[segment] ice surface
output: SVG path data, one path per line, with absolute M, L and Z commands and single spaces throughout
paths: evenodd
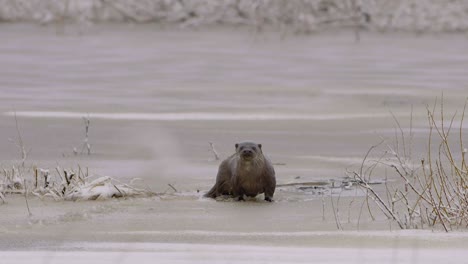
M 197 31 L 154 28 L 147 25 L 102 25 L 93 27 L 80 36 L 74 27 L 67 28 L 65 35 L 55 35 L 55 28 L 1 23 L 0 64 L 0 165 L 6 168 L 18 162 L 18 149 L 7 138 L 16 138 L 17 133 L 11 112 L 17 111 L 19 125 L 26 147 L 31 149 L 26 165 L 52 170 L 58 165 L 64 168 L 80 166 L 98 175 L 107 175 L 126 183 L 138 177 L 134 185 L 167 194 L 159 197 L 98 201 L 58 202 L 29 196 L 28 200 L 32 216 L 28 216 L 24 196 L 7 194 L 5 204 L 0 204 L 0 257 L 8 263 L 91 263 L 99 258 L 100 263 L 171 262 L 234 262 L 309 263 L 313 261 L 335 263 L 461 263 L 467 256 L 468 241 L 465 234 L 459 231 L 447 234 L 424 232 L 413 235 L 392 232 L 398 228 L 375 209 L 375 222 L 365 209 L 358 225 L 357 221 L 362 203 L 359 194 L 352 191 L 333 197 L 281 188 L 275 193 L 275 203 L 261 202 L 261 198 L 247 202 L 215 201 L 201 197 L 214 183 L 219 161 L 214 161 L 208 142 L 213 142 L 222 159 L 232 154 L 236 142 L 248 139 L 262 143 L 264 151 L 274 162 L 278 183 L 341 180 L 348 170 L 358 167 L 368 148 L 383 138 L 391 139 L 395 137 L 394 122 L 388 110 L 397 115 L 406 134 L 409 130 L 409 114 L 413 105 L 414 159 L 424 157 L 426 149 L 426 106 L 444 93 L 444 110 L 449 115 L 462 108 L 467 92 L 468 45 L 466 37 L 461 35 L 413 36 L 401 34 L 364 34 L 358 45 L 347 32 L 282 39 L 274 34 L 254 35 L 250 32 L 234 29 L 228 32 L 216 28 Z M 81 117 L 89 113 L 91 118 L 89 140 L 93 151 L 92 155 L 75 155 L 72 150 L 83 143 L 84 133 Z M 332 201 L 340 210 L 340 219 L 346 232 L 338 231 L 330 205 Z M 385 171 L 376 171 L 375 181 L 385 179 Z M 24 176 L 34 179 L 30 171 Z

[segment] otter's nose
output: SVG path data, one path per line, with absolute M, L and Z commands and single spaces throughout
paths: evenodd
M 252 155 L 253 153 L 253 151 L 251 150 L 243 150 L 242 153 L 244 155 Z

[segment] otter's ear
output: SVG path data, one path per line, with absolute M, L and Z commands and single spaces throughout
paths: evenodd
M 237 150 L 239 144 L 237 142 L 235 145 L 235 149 Z
M 262 144 L 258 144 L 259 149 L 262 149 Z

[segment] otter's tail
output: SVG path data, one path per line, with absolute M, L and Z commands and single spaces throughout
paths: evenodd
M 204 197 L 211 198 L 216 198 L 217 194 L 216 196 L 216 185 L 214 186 L 205 194 L 204 193 Z

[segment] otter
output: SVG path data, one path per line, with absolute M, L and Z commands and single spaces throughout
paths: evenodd
M 244 200 L 244 195 L 250 197 L 254 197 L 259 194 L 264 193 L 265 200 L 271 202 L 275 191 L 276 183 L 275 172 L 270 160 L 263 155 L 262 149 L 262 145 L 251 142 L 244 142 L 235 144 L 235 148 L 236 152 L 221 163 L 219 167 L 215 185 L 205 195 L 205 197 L 215 198 L 221 195 L 230 195 L 240 200 Z

